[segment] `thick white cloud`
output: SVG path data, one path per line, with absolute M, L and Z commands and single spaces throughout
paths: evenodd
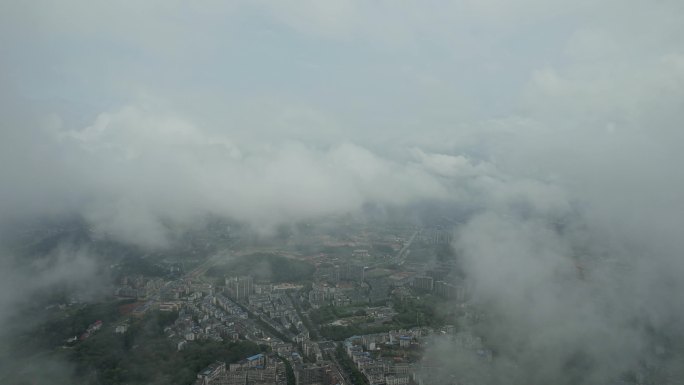
M 299 220 L 334 213 L 356 211 L 369 202 L 402 205 L 425 199 L 448 199 L 448 186 L 434 175 L 432 169 L 416 162 L 398 162 L 381 157 L 358 145 L 347 142 L 321 148 L 296 140 L 243 144 L 235 144 L 227 131 L 219 134 L 207 132 L 188 121 L 170 114 L 130 106 L 117 111 L 99 114 L 91 124 L 83 128 L 64 127 L 58 122 L 49 125 L 42 131 L 32 131 L 43 136 L 42 144 L 48 151 L 34 154 L 36 163 L 50 162 L 52 180 L 78 180 L 78 197 L 71 196 L 71 191 L 56 191 L 50 186 L 38 194 L 55 206 L 78 211 L 98 230 L 119 239 L 148 246 L 163 245 L 165 238 L 164 221 L 188 223 L 208 213 L 230 217 L 267 229 L 279 223 Z M 23 201 L 19 191 L 39 189 L 49 180 L 18 180 L 8 174 L 7 192 L 15 196 L 9 205 L 31 205 L 31 201 Z M 15 154 L 17 162 L 26 162 L 25 155 Z M 75 207 L 68 204 L 76 197 L 79 201 Z M 15 169 L 15 165 L 6 165 L 7 172 Z M 28 151 L 37 152 L 38 148 L 31 146 Z

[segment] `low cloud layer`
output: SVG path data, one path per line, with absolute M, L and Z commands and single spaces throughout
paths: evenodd
M 402 205 L 425 199 L 449 200 L 448 186 L 433 169 L 436 162 L 426 165 L 424 155 L 400 161 L 388 159 L 350 141 L 328 146 L 315 146 L 296 139 L 274 143 L 268 142 L 243 145 L 232 141 L 229 135 L 210 135 L 186 120 L 157 114 L 134 107 L 126 107 L 116 112 L 99 114 L 93 123 L 83 128 L 64 128 L 58 120 L 33 133 L 41 137 L 42 143 L 29 143 L 29 153 L 20 154 L 15 161 L 33 161 L 36 168 L 44 163 L 51 173 L 43 177 L 6 181 L 12 195 L 2 208 L 7 212 L 20 214 L 23 207 L 30 207 L 37 198 L 55 210 L 74 210 L 92 224 L 94 229 L 123 241 L 150 246 L 164 245 L 164 220 L 182 224 L 209 214 L 223 216 L 246 222 L 267 230 L 276 225 L 329 214 L 356 211 L 367 203 Z M 28 199 L 18 191 L 32 191 Z M 15 145 L 10 135 L 6 145 Z
M 474 214 L 457 227 L 454 245 L 473 284 L 473 296 L 492 314 L 482 333 L 500 352 L 488 382 L 593 384 L 611 382 L 622 373 L 659 361 L 671 378 L 681 378 L 678 350 L 682 339 L 684 251 L 681 230 L 684 226 L 683 130 L 684 72 L 682 1 L 602 1 L 462 1 L 446 6 L 435 1 L 393 4 L 346 1 L 190 5 L 164 1 L 132 5 L 89 1 L 45 2 L 5 2 L 0 5 L 0 223 L 6 229 L 19 220 L 77 214 L 95 231 L 120 241 L 153 249 L 168 244 L 168 224 L 188 225 L 208 214 L 229 217 L 268 232 L 280 223 L 360 210 L 367 203 L 398 206 L 424 201 L 448 202 Z M 446 378 L 457 378 L 481 364 L 465 357 L 448 362 Z M 448 343 L 432 352 L 453 351 Z M 63 266 L 82 265 L 67 258 Z

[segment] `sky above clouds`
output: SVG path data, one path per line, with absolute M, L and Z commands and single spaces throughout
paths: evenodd
M 304 207 L 317 200 L 334 211 L 352 209 L 369 200 L 403 203 L 415 198 L 443 198 L 452 187 L 449 175 L 496 172 L 546 181 L 552 180 L 595 193 L 589 189 L 609 172 L 629 189 L 628 168 L 674 185 L 649 163 L 667 162 L 682 134 L 678 126 L 684 77 L 680 15 L 683 7 L 678 1 L 644 2 L 485 1 L 433 2 L 334 1 L 179 2 L 7 1 L 0 5 L 0 42 L 4 53 L 0 63 L 0 80 L 5 119 L 2 130 L 5 159 L 2 173 L 10 198 L 5 211 L 26 205 L 10 197 L 32 195 L 51 207 L 102 199 L 113 205 L 137 210 L 162 190 L 165 195 L 148 210 L 168 212 L 166 204 L 189 210 L 207 210 L 195 200 L 225 207 L 225 212 L 243 218 L 269 216 L 276 205 L 285 218 L 297 212 L 319 214 L 328 210 Z M 233 207 L 226 201 L 250 201 L 265 208 L 262 213 L 247 202 Z M 88 216 L 107 217 L 96 203 Z
M 477 208 L 478 213 L 458 230 L 456 247 L 463 256 L 483 302 L 493 303 L 512 328 L 492 332 L 515 347 L 517 337 L 538 350 L 517 362 L 523 368 L 533 367 L 540 354 L 562 360 L 597 336 L 608 335 L 607 344 L 585 353 L 593 357 L 616 355 L 623 358 L 581 380 L 589 383 L 604 379 L 634 363 L 636 352 L 648 345 L 642 332 L 617 321 L 634 318 L 682 334 L 672 320 L 684 314 L 683 287 L 676 279 L 684 270 L 681 230 L 684 226 L 684 158 L 680 151 L 684 138 L 684 2 L 675 0 L 647 1 L 464 0 L 460 1 L 155 1 L 7 1 L 0 2 L 0 214 L 3 221 L 46 214 L 79 213 L 95 228 L 126 242 L 152 247 L 166 244 L 164 221 L 184 223 L 207 213 L 232 217 L 265 229 L 282 222 L 357 210 L 367 202 L 400 206 L 428 199 Z M 578 287 L 568 283 L 574 273 L 572 258 L 584 253 L 630 263 L 632 286 L 605 265 L 596 264 L 593 283 Z M 539 383 L 553 379 L 560 369 L 553 366 L 533 377 Z M 613 312 L 601 313 L 604 303 L 620 303 Z M 579 339 L 576 324 L 592 325 Z M 572 327 L 550 327 L 563 319 L 572 321 Z M 547 339 L 531 337 L 545 328 Z M 566 231 L 559 235 L 557 225 L 564 222 Z M 510 282 L 503 296 L 500 282 Z M 583 304 L 588 295 L 598 300 Z

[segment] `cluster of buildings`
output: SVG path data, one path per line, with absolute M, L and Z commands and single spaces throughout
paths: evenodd
M 173 324 L 165 329 L 167 336 L 175 340 L 180 351 L 189 341 L 202 340 L 212 340 L 220 342 L 226 340 L 234 341 L 243 336 L 256 340 L 262 337 L 262 332 L 248 317 L 248 313 L 238 304 L 221 294 L 205 295 L 200 300 L 190 301 L 183 304 L 179 311 L 179 316 Z
M 413 279 L 412 286 L 417 289 L 429 292 L 434 292 L 435 294 L 444 298 L 456 299 L 458 301 L 462 302 L 466 300 L 468 291 L 465 281 L 458 279 L 456 283 L 452 283 L 441 280 L 437 280 L 431 276 L 418 276 Z
M 236 302 L 240 303 L 262 322 L 265 323 L 279 334 L 291 340 L 295 340 L 303 333 L 309 334 L 300 316 L 296 309 L 292 300 L 287 293 L 298 289 L 302 286 L 284 285 L 275 285 L 267 283 L 255 284 L 250 277 L 231 277 L 226 279 L 226 293 Z
M 409 330 L 404 330 L 350 337 L 344 343 L 345 351 L 354 364 L 365 377 L 370 385 L 406 385 L 412 382 L 413 373 L 417 371 L 419 365 L 421 342 L 423 337 L 427 335 L 428 331 L 418 328 Z M 412 349 L 415 354 L 409 354 Z
M 126 298 L 145 299 L 157 293 L 164 284 L 164 280 L 160 278 L 149 278 L 139 274 L 137 275 L 122 277 L 120 285 L 114 289 L 114 295 L 119 297 Z
M 236 363 L 228 364 L 218 361 L 199 372 L 194 385 L 285 385 L 287 381 L 286 367 L 282 359 L 273 354 L 262 354 L 248 357 Z M 339 373 L 336 373 L 331 363 L 327 362 L 313 363 L 304 363 L 295 355 L 289 359 L 294 362 L 293 369 L 296 385 L 336 385 L 344 383 Z
M 317 343 L 311 340 L 308 331 L 287 292 L 301 286 L 275 285 L 266 283 L 256 284 L 250 276 L 226 278 L 226 289 L 220 293 L 212 289 L 201 292 L 188 291 L 181 300 L 168 302 L 179 304 L 179 315 L 174 324 L 165 328 L 166 335 L 175 341 L 178 349 L 182 350 L 187 344 L 197 340 L 232 341 L 244 339 L 268 346 L 273 353 L 288 358 L 295 368 L 295 375 L 300 378 L 298 384 L 338 384 L 334 381 L 314 382 L 313 378 L 328 378 L 328 375 L 318 374 L 326 366 L 323 361 L 323 355 Z M 215 363 L 198 374 L 197 384 L 227 385 L 240 384 L 284 384 L 283 363 L 274 356 L 256 355 L 238 363 L 228 365 Z
M 195 385 L 286 384 L 285 366 L 291 364 L 297 385 L 352 385 L 332 355 L 336 343 L 319 341 L 311 338 L 307 326 L 317 328 L 305 322 L 300 305 L 307 302 L 315 309 L 324 306 L 343 306 L 363 305 L 361 316 L 366 326 L 382 326 L 384 322 L 391 322 L 396 313 L 388 301 L 393 290 L 406 289 L 408 295 L 416 289 L 463 302 L 467 299 L 467 285 L 449 275 L 450 269 L 438 265 L 434 272 L 427 266 L 412 267 L 404 263 L 385 268 L 388 262 L 366 265 L 364 259 L 374 260 L 367 248 L 356 248 L 351 251 L 353 261 L 318 264 L 310 291 L 292 295 L 293 291 L 302 287 L 295 285 L 277 285 L 256 281 L 250 276 L 231 276 L 225 278 L 225 287 L 220 290 L 205 283 L 193 283 L 186 279 L 163 282 L 133 277 L 122 282 L 119 293 L 129 290 L 144 290 L 144 297 L 135 297 L 148 299 L 144 306 L 179 312 L 177 320 L 164 331 L 175 342 L 179 350 L 196 340 L 230 341 L 245 339 L 269 347 L 270 354 L 259 354 L 232 364 L 216 362 L 200 372 Z M 455 343 L 478 351 L 483 357 L 492 356 L 474 336 L 455 334 L 451 326 L 439 331 L 425 328 L 418 328 L 352 337 L 343 342 L 345 352 L 371 385 L 406 385 L 426 382 L 421 376 L 424 348 L 429 338 L 435 335 L 454 337 Z M 391 249 L 405 257 L 412 240 L 418 235 L 417 230 L 409 241 L 394 239 Z M 450 242 L 446 231 L 427 235 L 432 243 Z
M 284 363 L 273 355 L 257 354 L 256 355 L 248 357 L 236 363 L 228 364 L 224 362 L 217 361 L 198 373 L 197 378 L 194 385 L 286 385 L 286 371 Z
M 296 381 L 296 385 L 335 385 L 339 384 L 343 381 L 333 368 L 331 362 L 318 362 L 316 363 L 299 363 L 294 366 L 294 372 Z
M 344 263 L 342 264 L 323 266 L 319 266 L 316 273 L 318 280 L 325 280 L 332 283 L 343 281 L 363 282 L 366 277 L 366 268 L 364 265 L 352 263 Z M 366 250 L 363 251 L 367 254 Z
M 300 286 L 284 285 L 275 285 L 268 283 L 254 283 L 252 276 L 242 276 L 240 277 L 229 277 L 225 279 L 226 285 L 225 293 L 234 301 L 240 303 L 261 319 L 262 321 L 267 323 L 279 332 L 288 336 L 293 337 L 305 330 L 303 323 L 298 314 L 290 297 L 286 294 L 288 291 L 300 288 Z
M 238 301 L 247 299 L 250 295 L 254 294 L 254 284 L 252 276 L 243 276 L 239 277 L 225 277 L 226 292 L 231 298 Z
M 326 305 L 341 306 L 351 305 L 352 301 L 351 297 L 358 297 L 354 292 L 354 286 L 346 288 L 342 285 L 331 285 L 324 281 L 319 281 L 312 284 L 312 288 L 308 294 L 308 300 L 312 307 L 316 309 Z
M 316 281 L 308 294 L 308 302 L 315 308 L 328 305 L 337 306 L 344 306 L 382 302 L 389 299 L 391 288 L 399 281 L 385 277 L 373 277 L 366 275 L 369 267 L 359 264 L 347 263 L 338 265 L 319 266 L 314 277 Z M 355 253 L 360 254 L 356 249 Z M 363 248 L 362 251 L 368 252 Z
M 397 330 L 384 333 L 370 334 L 350 337 L 344 341 L 344 350 L 359 371 L 363 374 L 370 385 L 404 385 L 420 383 L 421 374 L 426 363 L 422 354 L 427 343 L 436 336 L 454 338 L 455 330 L 453 326 L 446 326 L 438 330 L 427 328 L 416 328 L 405 330 Z
M 302 288 L 295 285 L 274 285 L 266 283 L 256 284 L 251 277 L 231 277 L 226 279 L 226 288 L 221 292 L 211 287 L 185 286 L 175 281 L 169 282 L 162 288 L 172 293 L 184 287 L 181 295 L 175 300 L 163 301 L 160 293 L 134 309 L 133 316 L 137 311 L 142 314 L 149 309 L 170 310 L 178 311 L 179 315 L 173 324 L 165 328 L 165 334 L 176 343 L 178 350 L 182 350 L 187 344 L 198 340 L 233 341 L 240 339 L 246 339 L 261 345 L 268 345 L 273 352 L 286 356 L 297 350 L 297 345 L 307 358 L 322 359 L 322 354 L 317 344 L 309 339 L 309 333 L 287 292 Z

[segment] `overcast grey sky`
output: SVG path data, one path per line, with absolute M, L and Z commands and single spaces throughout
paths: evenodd
M 675 168 L 684 75 L 682 3 L 678 1 L 549 1 L 365 2 L 335 1 L 246 1 L 189 3 L 177 1 L 5 1 L 0 4 L 0 83 L 2 106 L 2 210 L 11 213 L 69 208 L 82 211 L 91 221 L 125 238 L 136 237 L 144 227 L 154 244 L 156 215 L 162 214 L 179 219 L 209 210 L 270 226 L 271 222 L 357 208 L 365 201 L 404 203 L 417 199 L 457 199 L 464 189 L 483 188 L 481 177 L 522 179 L 572 193 L 572 199 L 588 200 L 607 194 L 619 202 L 660 183 L 682 188 Z M 652 189 L 664 200 L 675 197 L 674 190 Z

